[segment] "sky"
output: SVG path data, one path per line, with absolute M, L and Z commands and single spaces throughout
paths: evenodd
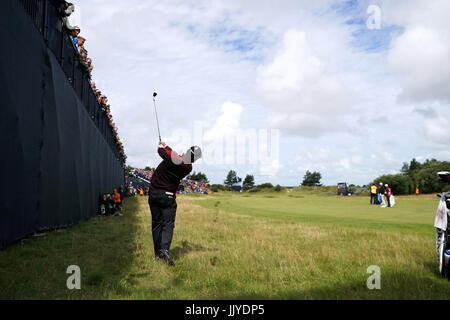
M 87 39 L 86 47 L 94 65 L 93 78 L 98 88 L 107 96 L 128 157 L 127 164 L 134 167 L 156 167 L 160 160 L 157 154 L 158 137 L 152 95 L 154 91 L 159 92 L 156 101 L 163 140 L 180 154 L 193 144 L 202 147 L 204 158 L 194 165 L 194 170 L 204 172 L 212 183 L 223 183 L 228 170 L 235 170 L 241 178 L 253 173 L 256 183 L 269 182 L 286 186 L 300 185 L 307 170 L 321 172 L 323 185 L 334 185 L 340 181 L 364 186 L 382 174 L 399 173 L 403 163 L 415 158 L 422 162 L 429 157 L 447 161 L 450 157 L 450 19 L 450 0 L 349 1 L 249 0 L 205 1 L 89 0 L 75 0 L 76 10 L 71 22 L 81 27 L 81 35 Z

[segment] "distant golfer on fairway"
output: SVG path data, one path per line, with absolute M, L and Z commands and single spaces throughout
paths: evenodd
M 181 180 L 192 171 L 192 164 L 201 158 L 202 154 L 201 149 L 196 146 L 191 147 L 181 156 L 167 146 L 163 141 L 159 143 L 158 153 L 163 160 L 157 168 L 154 173 L 151 180 L 151 187 L 149 191 L 149 202 L 152 218 L 152 232 L 156 260 L 162 260 L 174 267 L 174 263 L 169 253 L 172 240 L 175 221 L 177 205 L 176 200 L 176 194 Z

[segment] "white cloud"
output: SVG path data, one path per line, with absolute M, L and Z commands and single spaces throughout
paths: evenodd
M 306 33 L 303 31 L 291 29 L 284 34 L 282 46 L 271 62 L 258 68 L 258 75 L 256 81 L 256 91 L 265 103 L 276 110 L 276 115 L 271 118 L 270 125 L 287 131 L 309 136 L 316 136 L 339 128 L 337 116 L 341 113 L 347 111 L 350 105 L 349 91 L 337 77 L 327 72 L 325 63 L 319 58 L 309 44 Z
M 447 35 L 438 32 L 430 28 L 418 25 L 408 28 L 403 34 L 393 41 L 391 49 L 389 53 L 388 59 L 391 70 L 399 76 L 404 86 L 401 98 L 420 101 L 425 100 L 439 100 L 450 101 L 450 91 L 449 87 L 450 79 L 450 40 Z
M 225 102 L 221 107 L 221 113 L 214 122 L 209 124 L 209 129 L 205 133 L 205 140 L 208 142 L 220 140 L 221 142 L 224 137 L 235 136 L 237 131 L 240 127 L 241 115 L 243 111 L 243 107 L 238 104 L 230 102 Z
M 450 50 L 450 21 L 447 16 L 450 11 L 450 2 L 446 0 L 424 1 L 418 0 L 383 1 L 383 16 L 387 24 L 401 26 L 405 31 L 393 40 L 388 56 L 389 67 L 400 79 L 403 86 L 403 92 L 401 99 L 414 101 L 437 100 L 450 101 L 450 92 L 448 85 L 450 78 L 450 66 L 449 62 Z
M 449 140 L 450 136 L 450 130 L 449 119 L 442 116 L 424 120 L 424 127 L 425 139 L 431 143 L 437 145 L 442 144 L 440 145 L 450 146 Z

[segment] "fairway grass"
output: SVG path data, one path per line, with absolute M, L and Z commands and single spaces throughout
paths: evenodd
M 383 209 L 377 206 L 369 206 L 367 198 L 303 195 L 299 193 L 263 194 L 238 194 L 221 193 L 207 197 L 180 196 L 172 251 L 176 265 L 173 269 L 154 259 L 150 214 L 146 197 L 126 199 L 123 217 L 98 217 L 70 228 L 48 233 L 45 237 L 31 238 L 24 245 L 14 244 L 0 252 L 0 299 L 448 299 L 450 295 L 450 283 L 438 276 L 435 255 L 433 222 L 437 201 L 428 196 L 397 198 L 397 207 Z M 66 285 L 68 265 L 78 265 L 81 269 L 81 290 L 68 290 Z M 367 268 L 372 265 L 381 267 L 381 290 L 367 290 Z

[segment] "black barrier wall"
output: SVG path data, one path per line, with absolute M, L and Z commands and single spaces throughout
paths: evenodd
M 17 0 L 1 0 L 0 5 L 0 37 L 2 41 L 0 53 L 0 141 L 1 145 L 0 168 L 1 179 L 0 188 L 0 246 L 18 240 L 31 233 L 72 225 L 96 215 L 99 197 L 101 193 L 111 192 L 113 188 L 124 184 L 124 175 L 123 162 L 112 148 L 107 138 L 100 130 L 68 80 L 53 52 L 47 46 L 39 30 Z

